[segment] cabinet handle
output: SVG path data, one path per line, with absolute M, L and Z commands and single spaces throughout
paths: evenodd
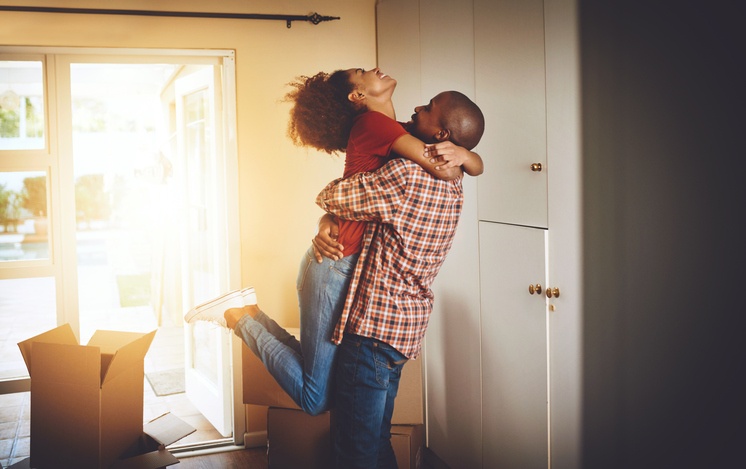
M 532 171 L 537 172 L 543 171 L 542 170 L 542 164 L 540 163 L 532 163 L 530 167 Z
M 547 288 L 546 292 L 546 296 L 551 299 L 554 295 L 555 298 L 558 298 L 560 296 L 560 292 L 559 288 L 555 288 L 557 287 L 553 288 Z
M 533 295 L 534 293 L 541 294 L 542 290 L 542 286 L 539 284 L 534 285 L 530 284 L 528 288 L 529 293 Z

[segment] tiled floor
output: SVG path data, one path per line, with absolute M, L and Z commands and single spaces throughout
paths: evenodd
M 29 422 L 29 392 L 4 395 L 0 395 L 0 467 L 6 467 L 29 456 L 30 433 Z

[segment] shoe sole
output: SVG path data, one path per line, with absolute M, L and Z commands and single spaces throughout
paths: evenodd
M 243 299 L 239 290 L 234 290 L 195 307 L 190 310 L 184 317 L 185 322 L 189 322 L 196 316 L 206 312 L 214 308 L 220 307 L 224 308 L 220 312 L 221 314 L 227 309 L 231 307 L 239 307 L 243 305 Z M 234 303 L 236 304 L 231 304 L 231 300 L 241 300 Z
M 219 306 L 223 309 L 219 311 L 221 315 L 228 309 L 234 307 L 240 307 L 246 305 L 253 305 L 257 304 L 255 291 L 253 287 L 247 287 L 243 289 L 232 291 L 197 306 L 188 311 L 183 320 L 188 323 L 196 316 Z M 230 301 L 238 298 L 242 299 L 231 305 Z

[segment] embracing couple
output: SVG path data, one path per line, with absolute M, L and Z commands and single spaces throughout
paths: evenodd
M 484 132 L 484 117 L 478 106 L 463 94 L 452 90 L 438 94 L 428 104 L 416 107 L 409 123 L 396 122 L 392 98 L 397 81 L 377 69 L 367 70 L 356 68 L 298 78 L 286 97 L 293 103 L 288 133 L 293 142 L 332 154 L 345 152 L 344 176 L 328 184 L 315 201 L 326 213 L 319 222 L 319 231 L 302 260 L 297 280 L 300 310 L 300 342 L 259 309 L 251 288 L 245 305 L 224 310 L 197 307 L 186 314 L 185 321 L 209 320 L 231 328 L 262 361 L 279 384 L 307 414 L 315 415 L 334 407 L 333 461 L 336 468 L 397 468 L 390 440 L 391 418 L 403 364 L 419 355 L 433 305 L 432 284 L 452 244 L 463 203 L 462 173 L 477 176 L 484 170 L 480 156 L 472 151 Z

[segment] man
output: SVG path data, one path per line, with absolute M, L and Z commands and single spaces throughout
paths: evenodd
M 334 444 L 335 462 L 338 468 L 398 467 L 390 442 L 391 417 L 402 368 L 407 360 L 419 356 L 434 298 L 430 287 L 452 245 L 463 202 L 461 178 L 449 181 L 437 180 L 411 161 L 399 158 L 391 161 L 374 173 L 363 173 L 331 182 L 317 197 L 317 205 L 338 218 L 375 222 L 367 224 L 362 251 L 355 270 L 343 312 L 332 339 L 340 347 L 337 360 L 335 399 L 336 403 Z M 468 149 L 475 147 L 484 132 L 484 118 L 477 105 L 460 93 L 451 91 L 438 94 L 428 105 L 417 107 L 407 130 L 430 144 L 448 140 Z M 325 255 L 334 254 L 334 244 L 325 234 L 329 229 L 323 226 L 314 243 Z

